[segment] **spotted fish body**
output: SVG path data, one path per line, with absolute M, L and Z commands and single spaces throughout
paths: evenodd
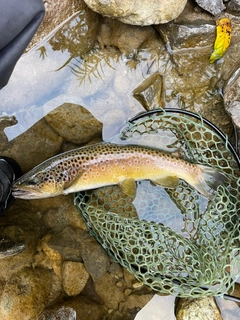
M 180 180 L 177 179 L 183 179 L 194 188 L 207 197 L 210 197 L 211 190 L 216 189 L 218 185 L 223 183 L 225 179 L 224 175 L 213 168 L 190 163 L 175 157 L 156 149 L 133 145 L 120 145 L 108 143 L 100 143 L 94 145 L 76 149 L 56 156 L 47 160 L 17 180 L 12 187 L 14 197 L 26 199 L 43 198 L 106 186 L 117 184 L 122 188 L 125 193 L 131 196 L 135 196 L 136 186 L 135 181 L 140 180 L 149 180 L 156 184 L 168 187 L 175 188 Z

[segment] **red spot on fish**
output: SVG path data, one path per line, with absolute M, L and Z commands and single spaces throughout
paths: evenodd
M 122 166 L 122 170 L 125 170 L 125 166 Z
M 101 170 L 104 171 L 105 169 L 104 165 L 103 167 L 102 165 Z

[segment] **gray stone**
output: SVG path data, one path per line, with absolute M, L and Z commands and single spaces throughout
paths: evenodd
M 227 5 L 227 11 L 239 16 L 240 14 L 240 0 L 232 0 L 228 2 Z
M 236 127 L 240 129 L 240 93 L 239 89 L 240 85 L 240 68 L 239 64 L 237 64 L 230 74 L 228 78 L 225 83 L 223 90 L 224 98 L 224 102 L 225 108 L 227 112 L 231 117 Z
M 216 15 L 220 13 L 226 8 L 222 0 L 195 0 L 198 4 L 200 7 L 214 15 Z
M 89 7 L 93 10 L 101 14 L 112 18 L 116 18 L 121 21 L 128 24 L 139 25 L 148 25 L 168 22 L 174 19 L 181 13 L 184 8 L 186 4 L 187 0 L 163 0 L 159 1 L 153 0 L 145 0 L 141 1 L 135 0 L 122 0 L 124 1 L 111 0 L 107 1 L 103 0 L 84 0 Z

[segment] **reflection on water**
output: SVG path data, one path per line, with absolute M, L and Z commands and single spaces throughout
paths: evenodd
M 50 111 L 65 103 L 73 103 L 84 106 L 103 124 L 103 138 L 111 137 L 125 121 L 143 110 L 139 102 L 133 98 L 131 93 L 134 89 L 144 78 L 158 70 L 164 71 L 166 63 L 161 54 L 156 57 L 146 50 L 141 50 L 133 57 L 127 57 L 121 54 L 118 49 L 102 50 L 96 45 L 92 50 L 88 43 L 89 39 L 82 35 L 86 25 L 80 13 L 76 13 L 62 25 L 63 26 L 20 59 L 8 84 L 0 93 L 1 105 L 1 110 L 4 115 L 15 115 L 18 121 L 17 125 L 5 130 L 6 134 L 10 140 L 26 130 Z

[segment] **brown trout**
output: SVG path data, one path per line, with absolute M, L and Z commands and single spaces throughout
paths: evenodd
M 158 185 L 169 188 L 176 188 L 179 182 L 179 179 L 183 179 L 200 193 L 208 198 L 212 198 L 214 194 L 214 190 L 226 180 L 226 176 L 214 168 L 197 164 L 193 164 L 156 149 L 134 145 L 120 145 L 108 143 L 101 143 L 80 148 L 60 154 L 45 161 L 24 175 L 13 183 L 12 189 L 14 198 L 31 199 L 44 198 L 112 185 L 118 184 L 127 195 L 134 197 L 136 192 L 136 185 L 135 181 L 142 180 L 149 180 Z

